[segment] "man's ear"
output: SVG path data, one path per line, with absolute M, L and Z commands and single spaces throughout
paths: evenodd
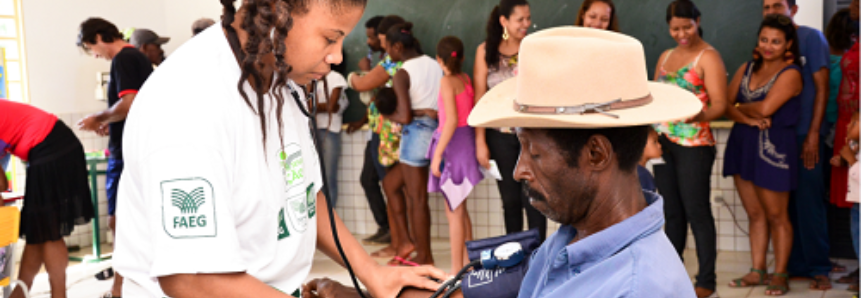
M 615 155 L 611 142 L 603 135 L 596 134 L 591 136 L 584 146 L 581 154 L 584 154 L 583 159 L 585 159 L 585 165 L 596 171 L 602 171 L 606 169 L 611 165 Z

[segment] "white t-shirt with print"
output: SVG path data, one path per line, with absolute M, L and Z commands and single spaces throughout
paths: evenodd
M 319 129 L 328 128 L 329 131 L 335 133 L 340 133 L 342 128 L 343 114 L 349 105 L 349 101 L 346 95 L 347 84 L 345 78 L 339 73 L 335 71 L 330 71 L 328 75 L 325 77 L 326 83 L 325 85 L 322 79 L 317 82 L 316 93 L 317 99 L 319 103 L 328 103 L 326 94 L 332 95 L 331 94 L 335 88 L 341 88 L 340 95 L 337 101 L 339 106 L 339 110 L 332 113 L 331 122 L 329 122 L 330 115 L 325 111 L 317 110 L 317 125 Z M 324 90 L 326 85 L 328 86 L 328 90 Z
M 295 294 L 310 271 L 316 244 L 316 196 L 322 186 L 318 159 L 309 131 L 309 123 L 286 89 L 283 113 L 283 148 L 279 138 L 275 108 L 264 107 L 268 123 L 265 145 L 259 119 L 244 101 L 236 87 L 241 72 L 220 26 L 213 26 L 182 46 L 150 77 L 138 94 L 125 125 L 125 167 L 119 188 L 118 226 L 114 264 L 118 272 L 124 276 L 123 297 L 165 297 L 156 278 L 176 274 L 244 272 L 287 294 Z M 251 101 L 256 103 L 254 92 L 248 87 L 246 91 Z

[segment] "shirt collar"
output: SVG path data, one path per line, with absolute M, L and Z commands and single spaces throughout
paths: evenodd
M 560 253 L 567 255 L 567 260 L 570 267 L 582 271 L 622 250 L 638 240 L 661 230 L 664 223 L 663 206 L 662 198 L 654 192 L 644 191 L 643 194 L 647 203 L 647 207 L 633 216 L 610 227 L 567 246 Z M 562 226 L 559 232 L 566 236 L 561 239 L 567 239 L 565 243 L 569 242 L 576 236 L 577 230 L 570 226 Z

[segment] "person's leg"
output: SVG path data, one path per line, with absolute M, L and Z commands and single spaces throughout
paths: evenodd
M 116 218 L 115 214 L 117 202 L 117 195 L 119 182 L 124 166 L 123 160 L 117 159 L 109 159 L 106 172 L 106 188 L 108 204 L 108 224 L 111 231 L 114 236 L 113 238 L 116 239 Z M 110 292 L 113 297 L 120 297 L 122 294 L 122 285 L 123 279 L 119 272 L 115 272 L 114 282 Z
M 375 164 L 375 153 L 379 147 L 379 137 L 376 136 L 376 144 L 373 139 L 367 143 L 364 155 L 364 160 L 360 178 L 360 183 L 363 189 L 373 216 L 375 221 L 378 225 L 379 229 L 378 233 L 387 233 L 389 228 L 388 216 L 386 208 L 386 203 L 384 199 L 380 183 L 382 179 L 377 172 Z
M 699 267 L 696 279 L 696 287 L 704 289 L 705 291 L 698 289 L 698 294 L 708 293 L 700 296 L 709 296 L 716 288 L 716 279 L 715 266 L 717 254 L 717 235 L 710 202 L 711 183 L 711 176 L 715 155 L 715 148 L 711 146 L 693 147 L 679 147 L 675 148 L 674 164 L 677 177 L 685 177 L 678 184 L 679 193 L 683 202 L 684 216 L 690 224 L 696 245 L 697 258 Z
M 851 212 L 851 226 L 850 228 L 853 245 L 856 253 L 856 257 L 861 257 L 861 251 L 859 251 L 859 203 L 854 203 Z
M 664 200 L 665 232 L 670 241 L 681 258 L 686 246 L 688 223 L 684 210 L 684 206 L 679 189 L 679 175 L 676 173 L 677 163 L 675 156 L 679 146 L 671 142 L 665 137 L 658 138 L 663 148 L 663 156 L 664 164 L 654 165 L 655 183 L 657 188 Z
M 473 240 L 472 225 L 470 216 L 466 204 L 462 204 L 461 206 L 463 210 L 463 218 L 464 226 L 463 224 L 464 242 L 463 251 L 464 261 L 464 265 L 470 262 L 467 250 L 466 249 L 465 242 L 471 241 Z
M 423 167 L 415 167 L 403 165 L 403 171 L 406 184 L 407 197 L 412 203 L 409 208 L 409 218 L 410 226 L 416 247 L 416 255 L 415 262 L 421 264 L 428 264 L 432 265 L 434 263 L 430 243 L 430 212 L 428 202 L 428 194 L 427 189 L 429 170 L 427 166 Z
M 319 153 L 323 158 L 324 165 L 326 172 L 327 179 L 329 194 L 329 199 L 334 209 L 337 205 L 338 197 L 338 171 L 341 149 L 341 138 L 340 134 L 325 130 L 319 130 L 319 135 L 323 137 L 322 152 Z
M 498 191 L 502 200 L 503 214 L 506 234 L 509 234 L 523 231 L 523 221 L 522 184 L 513 179 L 513 174 L 519 154 L 519 148 L 513 147 L 506 141 L 506 137 L 510 138 L 511 136 L 502 133 L 494 129 L 486 129 L 486 138 L 491 157 L 496 162 L 502 176 L 503 180 L 497 182 Z
M 766 258 L 769 242 L 769 229 L 764 207 L 756 192 L 754 184 L 750 181 L 742 179 L 739 175 L 734 175 L 734 183 L 739 194 L 741 201 L 749 220 L 749 234 L 752 264 L 751 268 L 765 272 L 767 269 L 767 262 Z M 730 285 L 737 286 L 744 286 L 757 284 L 766 277 L 759 273 L 754 272 L 750 272 L 737 283 L 735 281 Z
M 43 244 L 43 250 L 42 250 L 45 267 L 49 277 L 49 281 L 51 288 L 51 298 L 66 298 L 66 273 L 65 271 L 68 265 L 68 252 L 65 243 L 62 238 L 59 240 L 53 241 L 49 241 Z
M 21 261 L 18 275 L 18 279 L 26 285 L 30 290 L 32 287 L 34 278 L 38 273 L 41 267 L 44 262 L 43 257 L 44 253 L 43 252 L 45 244 L 27 244 L 24 249 Z M 21 288 L 16 288 L 10 297 L 11 298 L 24 298 L 24 294 Z
M 772 240 L 775 259 L 775 274 L 770 282 L 772 286 L 788 286 L 788 280 L 785 275 L 781 277 L 781 274 L 787 274 L 787 265 L 792 244 L 793 229 L 790 223 L 787 211 L 789 192 L 777 192 L 755 186 L 756 193 L 764 207 L 765 215 L 767 219 Z M 766 294 L 780 294 L 785 292 L 778 289 L 766 290 Z
M 388 199 L 388 216 L 390 224 L 390 231 L 392 238 L 390 246 L 393 250 L 393 255 L 404 258 L 408 257 L 415 249 L 408 232 L 406 200 L 403 192 L 404 180 L 402 170 L 404 166 L 400 164 L 396 164 L 388 170 L 386 176 L 383 180 L 383 188 Z
M 446 206 L 445 211 L 449 227 L 449 234 L 451 257 L 451 274 L 456 274 L 464 265 L 463 261 L 464 257 L 463 255 L 465 244 L 464 226 L 465 224 L 463 216 L 464 206 L 462 203 L 458 208 L 453 211 Z
M 790 222 L 794 228 L 793 245 L 787 268 L 790 275 L 807 277 L 826 276 L 831 272 L 831 263 L 829 257 L 830 247 L 827 223 L 827 204 L 824 194 L 824 184 L 822 170 L 822 160 L 812 169 L 807 169 L 799 162 L 799 172 L 797 189 L 790 194 L 789 209 Z M 803 152 L 803 144 L 806 136 L 797 136 L 798 152 Z

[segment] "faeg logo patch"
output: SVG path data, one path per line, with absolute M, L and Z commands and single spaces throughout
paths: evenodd
M 304 160 L 303 160 L 301 147 L 298 144 L 292 143 L 285 146 L 283 150 L 278 153 L 278 158 L 284 174 L 287 190 L 295 186 L 300 185 L 304 182 Z
M 165 181 L 161 181 L 163 228 L 168 235 L 174 238 L 214 237 L 217 233 L 216 224 L 214 195 L 212 185 L 204 178 L 188 178 Z

